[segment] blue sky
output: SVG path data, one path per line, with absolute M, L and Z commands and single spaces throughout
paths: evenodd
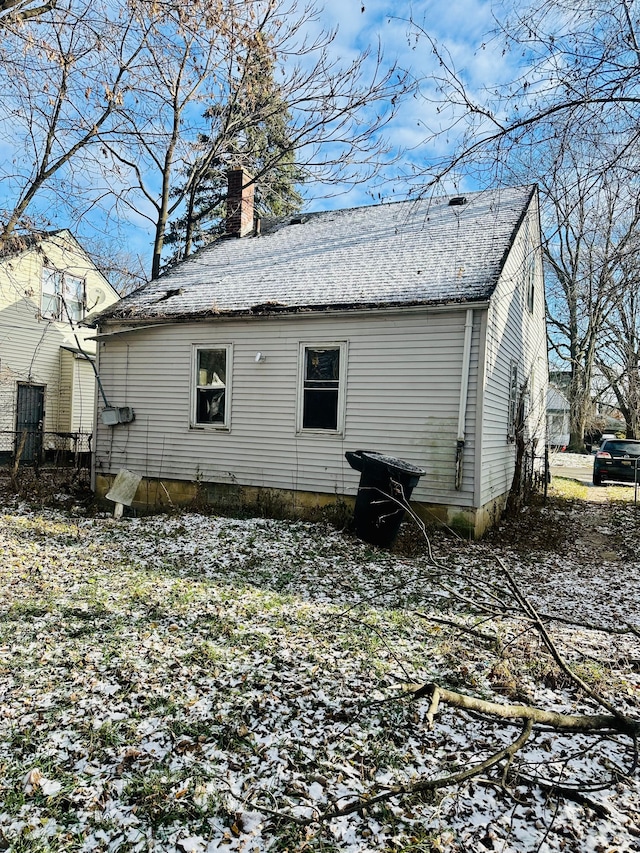
M 483 0 L 435 0 L 413 3 L 384 0 L 326 0 L 320 23 L 326 26 L 338 26 L 338 33 L 332 48 L 343 60 L 353 57 L 370 46 L 375 48 L 380 40 L 387 62 L 396 61 L 420 80 L 420 94 L 406 99 L 385 132 L 386 137 L 404 153 L 402 160 L 390 173 L 413 164 L 419 166 L 430 158 L 442 158 L 453 152 L 456 134 L 445 134 L 437 141 L 424 142 L 434 130 L 444 128 L 448 120 L 429 99 L 436 96 L 433 83 L 428 77 L 437 68 L 430 48 L 424 39 L 417 39 L 409 19 L 417 20 L 451 56 L 457 72 L 462 73 L 472 92 L 480 93 L 483 88 L 509 78 L 511 71 L 497 46 L 493 50 L 487 37 L 493 27 L 492 4 Z M 372 197 L 366 184 L 344 189 L 344 194 L 326 197 L 321 187 L 307 186 L 305 193 L 311 209 L 372 203 Z M 400 196 L 407 190 L 400 179 L 379 189 L 384 199 Z M 479 46 L 489 43 L 485 50 Z

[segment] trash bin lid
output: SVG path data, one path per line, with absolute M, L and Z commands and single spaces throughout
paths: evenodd
M 360 451 L 362 458 L 378 464 L 393 468 L 407 474 L 414 475 L 419 477 L 425 475 L 426 471 L 412 464 L 400 459 L 391 456 L 370 451 Z

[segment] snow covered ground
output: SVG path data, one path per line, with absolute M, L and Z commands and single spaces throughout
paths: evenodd
M 476 544 L 437 532 L 431 538 L 433 560 L 417 533 L 404 533 L 402 549 L 388 554 L 323 525 L 256 519 L 237 520 L 190 513 L 122 520 L 16 505 L 0 510 L 0 849 L 15 851 L 156 851 L 160 853 L 231 851 L 468 851 L 609 853 L 640 850 L 640 788 L 629 738 L 560 735 L 540 728 L 516 757 L 503 785 L 496 769 L 460 785 L 367 806 L 367 800 L 393 786 L 440 778 L 472 766 L 517 738 L 521 727 L 442 706 L 431 731 L 426 722 L 427 702 L 408 698 L 405 685 L 434 681 L 453 690 L 503 702 L 525 702 L 571 714 L 602 711 L 570 684 L 524 621 L 503 615 L 481 617 L 467 600 L 482 599 L 497 611 L 514 605 L 496 558 L 500 556 L 540 612 L 557 618 L 548 625 L 560 649 L 583 679 L 628 714 L 637 716 L 640 703 L 640 636 L 626 625 L 640 626 L 640 582 L 637 550 L 638 518 L 629 504 L 550 503 Z M 363 809 L 348 815 L 308 823 L 359 798 Z
M 594 454 L 581 454 L 565 452 L 551 452 L 549 458 L 550 466 L 555 467 L 568 467 L 572 468 L 581 467 L 587 467 L 592 468 L 593 464 Z

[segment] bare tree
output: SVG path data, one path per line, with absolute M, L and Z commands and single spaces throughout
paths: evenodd
M 501 52 L 504 65 L 513 64 L 513 78 L 505 84 L 488 82 L 481 90 L 474 90 L 463 72 L 459 72 L 446 48 L 431 37 L 425 24 L 412 19 L 411 30 L 418 43 L 424 38 L 435 56 L 439 69 L 435 81 L 428 77 L 429 99 L 436 102 L 440 125 L 431 129 L 433 136 L 451 135 L 459 141 L 457 153 L 416 170 L 419 181 L 437 181 L 473 163 L 500 176 L 515 149 L 522 159 L 543 143 L 561 162 L 563 150 L 577 147 L 599 154 L 591 159 L 591 170 L 605 171 L 635 150 L 640 136 L 636 118 L 640 95 L 637 88 L 640 80 L 639 20 L 636 5 L 626 0 L 613 4 L 600 0 L 533 0 L 496 6 L 496 27 L 476 50 Z
M 220 49 L 223 33 L 214 38 L 211 32 L 204 30 L 199 35 L 194 28 L 173 28 L 167 32 L 163 17 L 151 21 L 148 48 L 138 72 L 135 88 L 130 92 L 123 115 L 123 133 L 112 139 L 108 136 L 102 137 L 102 143 L 111 156 L 105 167 L 109 170 L 123 167 L 127 186 L 120 194 L 120 201 L 149 221 L 154 230 L 151 276 L 156 277 L 160 271 L 160 262 L 167 221 L 182 200 L 171 198 L 175 171 L 187 161 L 192 147 L 197 142 L 198 124 L 187 114 L 190 108 L 201 111 L 203 101 L 213 96 L 212 85 L 215 78 L 215 69 L 225 54 Z M 228 19 L 220 18 L 219 27 L 233 31 Z
M 611 5 L 599 0 L 533 0 L 496 7 L 496 27 L 477 52 L 502 50 L 505 64 L 514 68 L 510 81 L 474 89 L 466 72 L 457 70 L 449 52 L 430 37 L 424 25 L 412 22 L 413 33 L 428 42 L 439 63 L 438 86 L 429 83 L 442 125 L 432 128 L 432 137 L 455 134 L 458 144 L 455 154 L 416 170 L 417 178 L 427 185 L 473 173 L 482 180 L 504 182 L 537 181 L 541 187 L 547 276 L 550 346 L 556 362 L 570 373 L 568 392 L 571 408 L 571 449 L 583 451 L 585 430 L 592 411 L 592 380 L 596 359 L 602 372 L 621 389 L 631 385 L 621 368 L 623 355 L 618 346 L 618 371 L 607 365 L 607 353 L 613 353 L 611 328 L 605 346 L 604 329 L 614 314 L 612 307 L 631 280 L 627 252 L 636 239 L 638 223 L 637 197 L 639 127 L 636 119 L 640 74 L 639 19 L 636 5 L 625 1 Z
M 95 173 L 94 157 L 100 135 L 107 137 L 118 130 L 119 118 L 132 71 L 138 62 L 148 36 L 147 28 L 132 9 L 114 20 L 108 5 L 92 0 L 66 0 L 35 25 L 23 25 L 2 42 L 0 54 L 0 78 L 3 94 L 0 110 L 0 135 L 14 156 L 5 160 L 0 176 L 7 205 L 0 220 L 0 244 L 11 236 L 16 228 L 32 225 L 31 213 L 35 199 L 46 197 L 51 208 L 77 206 L 89 197 L 88 205 L 94 204 L 96 191 L 91 185 Z M 41 213 L 41 224 L 50 224 Z
M 0 111 L 0 133 L 13 153 L 0 176 L 6 208 L 0 212 L 0 242 L 22 227 L 50 224 L 42 210 L 48 206 L 54 220 L 61 208 L 79 220 L 88 211 L 111 222 L 144 223 L 153 231 L 152 276 L 159 274 L 165 236 L 170 218 L 182 215 L 213 163 L 223 164 L 246 149 L 254 128 L 285 118 L 287 132 L 261 159 L 255 182 L 268 183 L 277 171 L 295 166 L 294 178 L 309 174 L 322 181 L 364 180 L 379 170 L 389 149 L 379 133 L 394 113 L 398 97 L 407 89 L 407 78 L 393 66 L 386 66 L 380 53 L 364 53 L 346 64 L 330 55 L 336 31 L 318 32 L 316 7 L 293 0 L 203 0 L 188 4 L 142 0 L 116 0 L 117 16 L 108 0 L 61 0 L 43 16 L 10 29 L 0 45 L 0 83 L 4 91 Z M 256 98 L 256 57 L 263 58 L 273 82 Z
M 547 294 L 549 341 L 556 363 L 564 364 L 569 374 L 568 396 L 570 403 L 570 448 L 580 452 L 584 450 L 585 431 L 592 413 L 594 394 L 594 371 L 596 367 L 611 381 L 615 374 L 607 365 L 618 344 L 618 363 L 625 366 L 617 375 L 619 388 L 625 384 L 622 375 L 629 363 L 628 342 L 619 338 L 624 328 L 616 329 L 622 314 L 631 324 L 635 303 L 635 274 L 633 261 L 640 229 L 640 204 L 630 194 L 624 179 L 616 169 L 594 177 L 588 167 L 565 155 L 570 161 L 570 171 L 564 176 L 554 170 L 546 181 L 546 239 L 544 247 L 547 270 Z
M 610 392 L 609 396 L 624 417 L 627 438 L 640 438 L 640 271 L 637 260 L 638 234 L 623 263 L 624 279 L 610 303 L 605 316 L 603 332 L 596 356 L 596 365 L 607 381 Z
M 126 187 L 118 190 L 119 202 L 147 219 L 153 231 L 151 278 L 159 276 L 165 238 L 170 218 L 192 200 L 206 170 L 212 161 L 232 152 L 232 142 L 264 118 L 261 112 L 248 108 L 239 113 L 233 109 L 245 80 L 247 67 L 265 43 L 263 32 L 272 18 L 272 3 L 263 6 L 261 19 L 256 17 L 257 4 L 231 0 L 209 19 L 209 28 L 201 27 L 199 15 L 190 18 L 184 10 L 161 9 L 155 18 L 151 17 L 148 42 L 135 84 L 128 96 L 122 113 L 123 131 L 115 137 L 104 136 L 102 143 L 112 156 L 106 170 L 121 168 L 127 176 Z M 213 140 L 205 136 L 206 111 L 220 115 L 219 126 Z M 188 179 L 182 184 L 179 177 L 185 174 Z
M 149 220 L 155 234 L 151 275 L 158 276 L 170 217 L 183 216 L 186 220 L 186 254 L 190 252 L 196 220 L 195 200 L 213 166 L 236 165 L 238 156 L 260 166 L 252 177 L 257 184 L 268 183 L 281 168 L 295 163 L 296 174 L 327 182 L 363 179 L 379 171 L 389 150 L 379 132 L 394 114 L 397 99 L 407 90 L 407 78 L 395 66 L 385 67 L 381 54 L 364 53 L 346 66 L 329 55 L 336 31 L 323 32 L 311 38 L 305 33 L 317 10 L 299 6 L 297 0 L 267 2 L 231 1 L 209 30 L 183 24 L 167 36 L 165 29 L 152 24 L 146 65 L 136 87 L 136 101 L 127 100 L 124 112 L 126 131 L 118 139 L 104 140 L 112 158 L 124 168 L 130 188 L 121 199 Z M 258 126 L 267 126 L 284 117 L 287 132 L 259 158 L 240 143 Z M 256 61 L 271 78 L 257 93 L 255 72 Z M 145 93 L 142 101 L 137 92 Z
M 55 7 L 57 0 L 49 0 L 43 3 L 38 0 L 0 0 L 0 31 L 7 27 L 41 16 Z

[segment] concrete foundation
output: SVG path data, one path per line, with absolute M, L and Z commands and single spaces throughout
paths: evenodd
M 352 496 L 228 484 L 193 482 L 163 479 L 143 478 L 136 492 L 132 507 L 142 513 L 162 512 L 180 507 L 195 510 L 213 509 L 226 514 L 250 513 L 272 518 L 300 518 L 310 520 L 331 520 L 346 524 L 352 516 L 355 500 Z M 505 499 L 498 499 L 478 509 L 417 502 L 412 502 L 412 508 L 427 525 L 439 525 L 451 528 L 466 538 L 478 538 L 498 522 L 504 508 Z M 97 474 L 95 483 L 96 497 L 103 501 L 116 475 Z

